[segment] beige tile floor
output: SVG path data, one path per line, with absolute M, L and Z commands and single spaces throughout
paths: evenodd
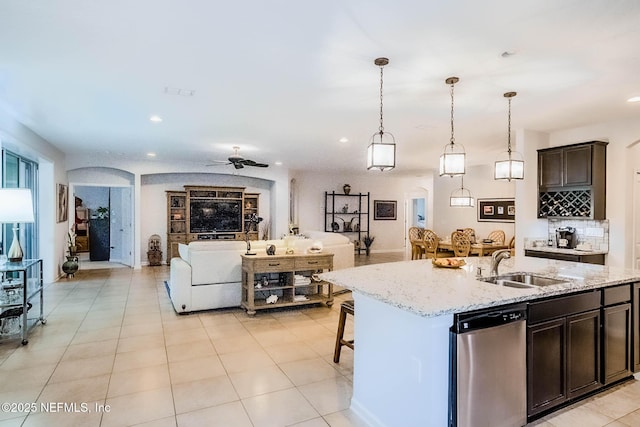
M 0 426 L 277 426 L 360 426 L 364 424 L 348 409 L 352 391 L 353 351 L 344 347 L 340 365 L 333 364 L 332 357 L 340 301 L 350 297 L 349 293 L 338 296 L 338 302 L 330 309 L 320 307 L 262 312 L 251 318 L 239 309 L 220 310 L 180 316 L 175 314 L 162 283 L 168 278 L 168 267 L 147 267 L 138 272 L 127 268 L 79 271 L 74 279 L 63 279 L 46 287 L 45 298 L 46 326 L 38 325 L 31 332 L 28 345 L 23 346 L 16 340 L 0 342 L 0 402 L 35 404 L 38 410 L 29 413 L 0 411 Z M 640 382 L 634 381 L 532 424 L 547 427 L 582 426 L 640 426 Z M 405 258 L 403 254 L 373 254 L 357 257 L 357 264 L 392 261 Z M 41 403 L 59 403 L 68 407 L 50 406 L 50 412 L 42 412 Z M 347 334 L 353 330 L 349 322 Z

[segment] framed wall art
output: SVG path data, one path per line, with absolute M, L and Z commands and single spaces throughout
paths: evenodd
M 374 200 L 374 220 L 397 220 L 397 201 L 385 200 Z
M 58 223 L 62 222 L 67 221 L 68 217 L 68 186 L 64 184 L 57 184 L 57 221 Z
M 478 199 L 478 222 L 515 222 L 515 199 L 508 199 Z

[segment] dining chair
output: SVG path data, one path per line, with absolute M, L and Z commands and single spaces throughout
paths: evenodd
M 506 237 L 504 231 L 500 230 L 495 230 L 490 232 L 487 238 L 493 241 L 493 243 L 497 243 L 502 245 L 505 243 Z
M 511 256 L 515 256 L 515 236 L 513 236 L 510 240 L 508 246 L 508 247 L 510 250 L 510 254 Z
M 439 240 L 437 236 L 433 231 L 429 230 L 425 230 L 423 237 L 423 243 L 425 258 L 430 259 L 437 258 L 438 240 Z
M 453 250 L 455 256 L 460 257 L 465 257 L 469 256 L 471 246 L 471 242 L 468 234 L 458 231 L 454 231 L 451 235 L 451 241 Z
M 462 233 L 466 234 L 468 237 L 471 244 L 475 244 L 476 242 L 476 234 L 474 229 L 472 228 L 464 228 L 462 231 Z
M 426 258 L 440 258 L 452 256 L 454 255 L 452 251 L 446 250 L 441 250 L 439 244 L 441 239 L 434 231 L 429 229 L 425 229 L 424 234 L 423 240 L 425 247 L 425 254 Z M 429 243 L 426 241 L 429 240 Z
M 417 227 L 410 227 L 408 233 L 411 246 L 411 260 L 421 259 L 424 253 L 424 249 L 423 236 L 424 229 Z

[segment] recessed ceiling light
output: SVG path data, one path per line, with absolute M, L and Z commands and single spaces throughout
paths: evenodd
M 156 153 L 150 152 L 146 154 L 148 155 L 146 156 L 151 157 L 156 157 Z
M 632 103 L 636 102 L 640 102 L 640 96 L 635 96 L 630 98 L 626 101 Z
M 274 162 L 275 165 L 280 166 L 283 164 L 281 161 L 278 161 Z
M 151 115 L 149 119 L 151 122 L 158 123 L 162 122 L 162 118 L 156 115 Z
M 345 137 L 343 137 L 339 139 L 339 142 L 344 143 L 350 142 L 349 141 L 349 139 Z

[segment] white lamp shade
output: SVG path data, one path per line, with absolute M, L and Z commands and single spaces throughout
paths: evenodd
M 31 190 L 22 188 L 4 188 L 0 190 L 0 223 L 30 223 L 34 222 L 34 216 Z
M 495 163 L 494 176 L 495 180 L 506 180 L 510 181 L 513 179 L 524 179 L 524 162 L 519 153 L 509 151 L 502 154 Z
M 501 161 L 495 161 L 495 179 L 498 180 L 503 179 L 501 180 L 524 179 L 524 162 L 517 160 L 505 160 Z
M 446 175 L 453 176 L 465 174 L 465 165 L 466 155 L 462 146 L 453 144 L 447 144 L 442 155 L 440 157 L 440 168 L 439 172 L 440 176 Z
M 396 148 L 395 139 L 393 142 L 375 142 L 376 135 L 379 135 L 381 141 L 383 135 L 379 134 L 374 134 L 374 139 L 368 148 L 367 155 L 367 170 L 376 169 L 383 171 L 390 170 L 395 168 L 395 156 Z M 387 133 L 386 135 L 391 135 Z
M 460 188 L 455 190 L 451 193 L 450 200 L 450 207 L 474 207 L 474 199 L 471 194 L 469 190 L 464 188 Z

